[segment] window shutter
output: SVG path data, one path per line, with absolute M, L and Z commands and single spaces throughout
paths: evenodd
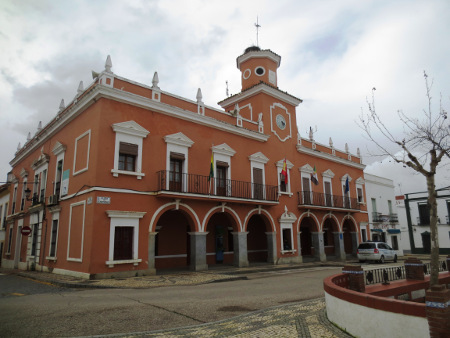
M 184 161 L 185 159 L 185 155 L 181 153 L 171 152 L 170 154 L 170 158 L 176 160 L 180 160 Z
M 119 153 L 124 154 L 137 156 L 138 154 L 138 145 L 134 144 L 127 143 L 123 142 L 120 142 Z

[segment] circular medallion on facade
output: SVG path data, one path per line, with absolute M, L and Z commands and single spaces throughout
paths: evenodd
M 259 66 L 260 67 L 255 68 L 255 71 L 256 75 L 261 76 L 265 74 L 265 69 L 263 67 Z
M 243 77 L 244 79 L 248 79 L 249 78 L 251 74 L 251 70 L 250 69 L 246 69 L 243 73 Z
M 286 121 L 284 117 L 282 115 L 278 114 L 276 117 L 276 123 L 278 127 L 282 130 L 284 130 L 286 127 Z

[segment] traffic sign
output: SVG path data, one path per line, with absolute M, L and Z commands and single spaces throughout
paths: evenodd
M 25 227 L 22 227 L 21 232 L 21 234 L 25 236 L 29 236 L 30 235 L 32 231 L 31 227 L 27 226 L 23 226 Z

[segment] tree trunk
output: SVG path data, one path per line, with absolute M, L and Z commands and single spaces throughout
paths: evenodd
M 431 267 L 430 282 L 430 286 L 438 284 L 439 268 L 439 241 L 438 237 L 437 214 L 437 204 L 435 182 L 435 176 L 430 174 L 427 178 L 428 200 L 429 205 L 430 209 L 430 229 L 431 251 Z

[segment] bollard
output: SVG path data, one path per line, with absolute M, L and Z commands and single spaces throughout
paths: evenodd
M 422 261 L 418 259 L 413 257 L 414 258 L 408 258 L 405 262 L 404 266 L 405 264 L 406 279 L 409 280 L 424 280 L 424 272 L 423 265 Z
M 364 273 L 363 269 L 359 266 L 344 266 L 342 273 L 348 274 L 349 276 L 349 289 L 354 291 L 361 292 L 365 292 L 365 286 Z
M 426 291 L 426 314 L 429 326 L 430 334 L 430 338 L 435 338 L 448 337 L 450 330 L 450 290 L 446 289 L 446 285 L 433 285 L 430 289 Z

